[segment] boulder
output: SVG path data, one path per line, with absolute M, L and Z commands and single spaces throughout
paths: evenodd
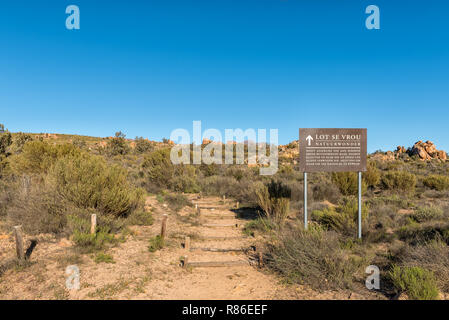
M 408 153 L 410 156 L 417 155 L 421 159 L 419 160 L 425 161 L 435 159 L 443 160 L 443 161 L 447 160 L 447 155 L 444 151 L 440 150 L 437 150 L 437 149 L 433 142 L 429 141 L 424 142 L 422 141 L 417 141 L 412 148 L 409 148 Z

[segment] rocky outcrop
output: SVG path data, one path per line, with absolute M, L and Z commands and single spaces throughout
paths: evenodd
M 418 156 L 420 160 L 425 161 L 430 160 L 437 159 L 445 161 L 447 160 L 447 155 L 445 151 L 441 150 L 437 150 L 437 149 L 433 142 L 429 141 L 423 142 L 424 141 L 419 141 L 415 143 L 413 147 L 412 147 L 407 150 L 407 154 L 410 156 Z

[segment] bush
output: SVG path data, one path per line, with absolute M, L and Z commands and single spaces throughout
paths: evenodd
M 0 156 L 5 156 L 7 152 L 7 148 L 12 144 L 12 135 L 6 130 L 5 130 L 3 125 L 1 123 L 0 126 Z
M 171 209 L 175 211 L 179 211 L 181 209 L 185 206 L 192 206 L 192 204 L 187 197 L 181 194 L 167 194 L 163 197 L 168 204 Z
M 316 201 L 327 200 L 331 202 L 332 203 L 336 203 L 341 196 L 340 189 L 335 185 L 331 183 L 324 181 L 313 185 L 312 190 L 313 199 Z
M 129 215 L 127 219 L 127 223 L 130 225 L 149 226 L 153 224 L 154 220 L 153 216 L 150 212 L 140 211 L 138 210 L 133 212 Z
M 72 236 L 72 239 L 76 246 L 83 252 L 91 252 L 99 250 L 103 250 L 108 244 L 115 244 L 117 241 L 114 236 L 104 229 L 100 229 L 94 234 L 89 233 L 80 231 L 79 230 L 75 230 Z
M 81 149 L 85 148 L 87 145 L 86 141 L 80 137 L 75 137 L 72 142 L 73 145 Z
M 257 219 L 246 223 L 243 229 L 243 233 L 246 235 L 254 237 L 256 232 L 258 232 L 265 233 L 274 229 L 274 227 L 271 221 L 265 218 L 260 217 Z
M 120 155 L 124 155 L 128 153 L 130 148 L 129 147 L 126 141 L 126 135 L 120 131 L 115 133 L 115 137 L 109 140 L 106 147 L 106 151 L 109 155 L 113 156 Z
M 347 196 L 350 195 L 358 195 L 358 177 L 357 173 L 353 172 L 332 172 L 332 179 L 333 183 L 337 186 L 342 194 Z M 365 193 L 367 188 L 366 184 L 362 179 L 362 193 Z
M 265 254 L 266 260 L 266 265 L 271 269 L 280 274 L 289 282 L 311 285 L 310 286 L 315 289 L 334 289 L 351 288 L 353 274 L 357 271 L 358 267 L 353 261 L 347 258 L 344 252 L 340 247 L 339 240 L 336 234 L 311 228 L 307 231 L 297 228 L 294 229 L 284 230 L 275 241 L 267 245 Z
M 12 199 L 7 208 L 7 217 L 10 224 L 16 225 L 21 224 L 24 230 L 27 234 L 51 233 L 61 233 L 64 229 L 67 223 L 67 215 L 73 208 L 70 204 L 66 203 L 59 195 L 51 191 L 43 183 L 24 179 L 23 181 L 17 183 L 11 196 Z
M 424 178 L 423 183 L 426 187 L 439 191 L 448 190 L 449 188 L 449 178 L 448 176 L 438 175 L 431 175 Z
M 144 153 L 149 152 L 153 150 L 153 147 L 150 141 L 141 137 L 136 137 L 135 142 L 135 152 L 138 153 Z
M 439 241 L 432 241 L 421 245 L 415 246 L 405 245 L 400 248 L 399 251 L 394 253 L 394 260 L 401 264 L 403 266 L 411 266 L 422 267 L 433 272 L 437 283 L 438 287 L 447 293 L 449 290 L 449 247 L 445 242 Z
M 56 192 L 64 199 L 80 208 L 93 208 L 103 213 L 117 217 L 126 216 L 138 207 L 143 205 L 143 191 L 132 186 L 127 180 L 127 170 L 115 165 L 108 166 L 103 158 L 86 154 L 80 154 L 75 156 L 67 156 L 57 161 L 49 174 L 49 180 L 54 186 Z
M 362 174 L 363 180 L 367 186 L 373 188 L 377 186 L 380 182 L 380 170 L 376 167 L 375 162 L 371 161 L 369 161 L 367 167 L 367 171 Z
M 386 189 L 393 190 L 408 192 L 414 192 L 416 185 L 416 175 L 403 171 L 391 171 L 384 174 L 381 179 L 383 187 Z
M 33 140 L 31 136 L 31 135 L 20 132 L 18 133 L 17 133 L 14 140 L 13 147 L 15 153 L 19 153 L 22 152 L 24 145 L 28 142 Z
M 170 184 L 172 177 L 174 173 L 174 166 L 170 159 L 170 148 L 164 148 L 152 152 L 146 156 L 142 164 L 142 167 L 149 181 L 149 183 L 161 188 L 170 188 Z
M 402 267 L 394 266 L 388 275 L 396 289 L 400 292 L 406 292 L 409 297 L 414 300 L 438 300 L 439 294 L 434 275 L 431 271 L 418 267 Z
M 46 173 L 49 169 L 57 160 L 66 156 L 75 156 L 80 154 L 81 150 L 72 144 L 52 145 L 43 141 L 35 140 L 26 143 L 23 147 L 22 153 L 11 157 L 11 165 L 15 173 L 19 175 L 25 174 L 37 174 Z
M 160 235 L 157 235 L 149 240 L 149 245 L 148 250 L 151 252 L 155 252 L 163 248 L 165 244 L 166 243 L 164 241 Z
M 428 221 L 441 219 L 443 216 L 443 211 L 441 208 L 433 206 L 429 206 L 431 207 L 420 207 L 417 209 L 415 211 L 412 215 L 412 219 L 419 223 L 426 222 Z
M 322 210 L 316 210 L 312 212 L 312 218 L 328 230 L 333 230 L 348 236 L 352 236 L 357 233 L 358 209 L 358 203 L 356 198 L 343 198 L 337 207 L 329 207 Z M 368 207 L 366 204 L 362 204 L 362 220 L 365 221 L 368 215 Z
M 413 245 L 417 245 L 419 244 L 426 243 L 433 240 L 441 240 L 449 244 L 449 223 L 443 222 L 429 222 L 420 224 L 415 222 L 409 224 L 400 228 L 397 232 L 398 235 L 401 240 L 406 241 Z
M 213 176 L 204 178 L 199 181 L 200 187 L 204 195 L 213 195 L 220 196 L 226 195 L 227 197 L 231 197 L 238 201 L 242 204 L 252 205 L 257 206 L 257 200 L 256 191 L 261 187 L 261 183 L 254 183 L 250 180 L 242 179 L 241 181 L 237 181 L 234 177 L 224 176 Z
M 94 259 L 95 263 L 115 263 L 114 259 L 113 259 L 112 255 L 105 253 L 101 252 L 97 254 L 96 254 Z
M 258 205 L 260 206 L 270 220 L 271 219 L 277 226 L 283 225 L 287 216 L 289 212 L 289 206 L 291 194 L 291 190 L 285 185 L 280 182 L 271 181 L 268 185 L 262 187 L 256 191 L 256 195 L 258 200 Z
M 200 188 L 197 182 L 196 175 L 196 167 L 189 165 L 176 165 L 175 168 L 173 177 L 169 180 L 169 186 L 175 191 L 179 192 L 192 193 L 196 193 L 200 191 Z

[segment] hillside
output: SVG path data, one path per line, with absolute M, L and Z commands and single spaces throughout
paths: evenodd
M 355 173 L 314 173 L 309 176 L 309 230 L 303 230 L 303 174 L 297 170 L 298 141 L 279 147 L 280 169 L 274 176 L 260 176 L 257 167 L 242 165 L 173 165 L 170 160 L 170 141 L 156 142 L 140 138 L 129 140 L 122 134 L 107 138 L 100 138 L 69 135 L 0 132 L 0 298 L 13 299 L 271 299 L 445 299 L 449 293 L 449 165 L 446 154 L 430 142 L 417 142 L 414 146 L 370 155 L 367 172 L 363 174 L 363 241 L 356 241 L 357 205 L 357 177 Z M 14 226 L 22 227 L 25 250 L 36 240 L 37 244 L 29 259 L 17 259 Z M 375 264 L 380 270 L 381 288 L 372 292 L 365 287 L 365 268 Z M 80 290 L 66 288 L 66 267 L 76 265 L 82 273 Z M 165 231 L 160 233 L 165 213 L 168 219 Z M 92 214 L 96 216 L 96 227 L 91 231 Z

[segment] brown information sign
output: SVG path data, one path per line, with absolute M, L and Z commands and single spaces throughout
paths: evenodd
M 312 129 L 299 129 L 299 142 L 300 170 L 304 172 L 316 172 L 320 171 L 329 172 L 339 172 L 352 171 L 361 172 L 366 171 L 367 155 L 367 129 L 342 129 L 320 128 Z

